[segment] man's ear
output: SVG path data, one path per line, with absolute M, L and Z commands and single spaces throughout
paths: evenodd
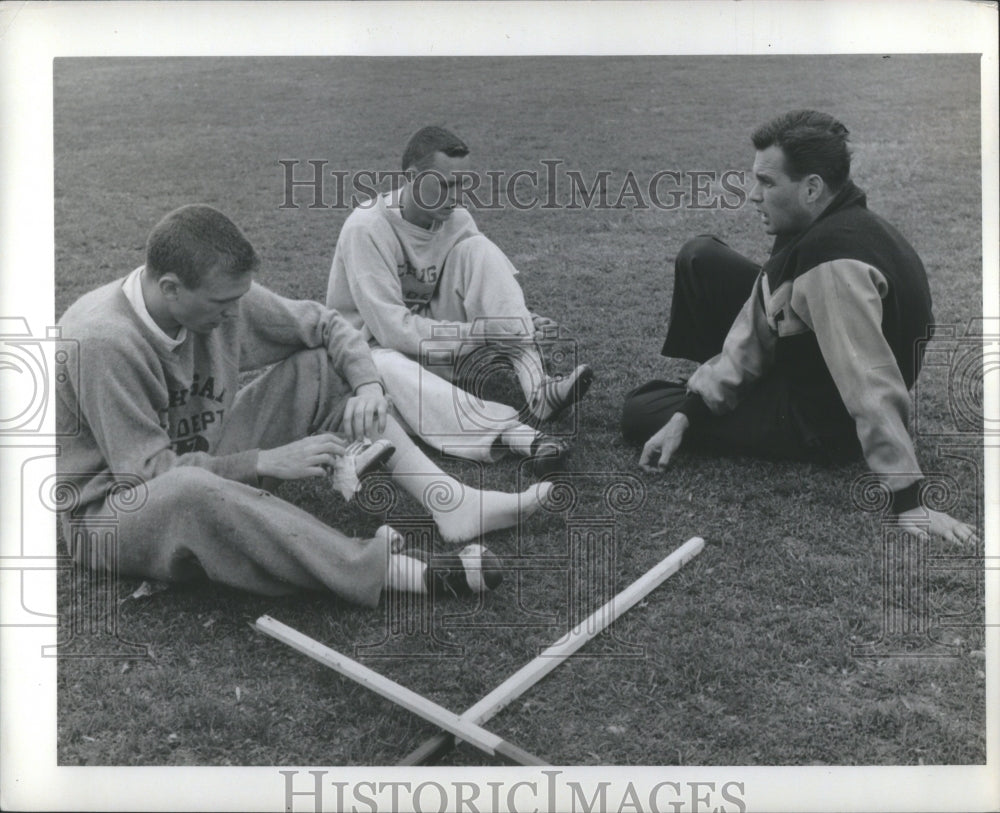
M 811 204 L 815 203 L 821 199 L 826 189 L 825 182 L 819 174 L 812 174 L 806 177 L 804 186 L 806 194 L 806 201 Z
M 166 299 L 172 301 L 177 299 L 181 283 L 176 274 L 169 272 L 162 275 L 157 281 L 158 288 L 162 296 Z

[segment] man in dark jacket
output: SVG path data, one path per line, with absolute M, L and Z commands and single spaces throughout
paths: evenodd
M 947 515 L 923 508 L 919 496 L 923 479 L 908 430 L 911 388 L 919 372 L 924 339 L 933 320 L 928 282 L 920 257 L 896 229 L 866 208 L 866 194 L 851 181 L 847 128 L 827 114 L 806 110 L 783 115 L 755 131 L 754 185 L 750 194 L 767 232 L 776 236 L 771 256 L 761 268 L 713 237 L 703 236 L 687 242 L 677 256 L 674 298 L 663 354 L 702 362 L 685 384 L 654 380 L 627 394 L 623 416 L 623 433 L 628 440 L 644 444 L 639 464 L 649 472 L 665 468 L 686 435 L 709 448 L 784 459 L 849 459 L 860 454 L 892 493 L 892 510 L 917 530 L 926 515 L 930 532 L 954 542 L 976 541 L 974 530 Z

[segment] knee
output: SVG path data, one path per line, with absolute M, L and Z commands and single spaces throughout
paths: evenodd
M 706 266 L 706 261 L 710 267 L 713 258 L 719 255 L 721 249 L 727 248 L 726 244 L 713 235 L 703 234 L 687 240 L 682 246 L 675 258 L 675 271 L 679 274 L 691 273 L 697 267 L 702 268 Z
M 460 241 L 449 252 L 444 269 L 444 274 L 460 274 L 463 280 L 468 281 L 486 275 L 495 280 L 499 274 L 513 279 L 516 273 L 516 269 L 501 249 L 483 234 L 477 234 Z
M 325 347 L 320 347 L 298 351 L 281 363 L 286 364 L 291 368 L 289 377 L 290 383 L 286 385 L 290 398 L 302 403 L 318 402 L 322 404 L 331 392 L 336 400 L 351 391 L 351 387 L 337 368 Z
M 625 398 L 622 411 L 621 430 L 624 440 L 629 443 L 640 444 L 647 440 L 667 422 L 684 400 L 686 396 L 686 388 L 683 384 L 658 380 L 652 380 L 630 391 Z
M 506 260 L 506 256 L 489 238 L 482 234 L 475 234 L 460 241 L 451 250 L 449 259 L 453 259 L 462 262 L 466 262 L 475 267 L 486 265 L 501 258 Z
M 620 424 L 622 437 L 628 443 L 642 443 L 649 437 L 644 435 L 649 422 L 650 400 L 649 388 L 653 381 L 648 383 L 634 389 L 626 394 L 623 405 Z
M 299 374 L 304 374 L 311 377 L 318 377 L 322 371 L 332 366 L 332 362 L 325 347 L 318 347 L 298 351 L 283 362 L 293 366 Z
M 176 504 L 178 510 L 189 510 L 201 502 L 213 502 L 217 499 L 218 493 L 224 482 L 222 478 L 206 469 L 194 466 L 182 466 L 170 470 L 156 478 L 150 485 L 160 493 L 160 499 Z

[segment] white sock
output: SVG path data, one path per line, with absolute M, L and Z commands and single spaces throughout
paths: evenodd
M 396 451 L 385 465 L 394 481 L 431 513 L 444 540 L 450 542 L 462 542 L 474 540 L 486 533 L 515 525 L 520 517 L 530 516 L 542 505 L 552 487 L 551 483 L 535 484 L 520 494 L 478 490 L 465 486 L 436 466 L 413 442 L 395 421 L 390 418 L 384 436 L 394 444 Z
M 531 516 L 544 504 L 553 486 L 551 482 L 538 483 L 519 493 L 509 493 L 494 491 L 482 491 L 463 486 L 458 484 L 458 489 L 450 488 L 444 483 L 434 483 L 425 492 L 428 498 L 425 506 L 430 510 L 441 535 L 445 541 L 453 543 L 475 540 L 490 532 L 513 526 L 521 519 Z
M 529 456 L 532 451 L 532 445 L 541 433 L 523 424 L 518 424 L 508 429 L 503 431 L 500 436 L 501 442 L 513 452 L 522 456 Z
M 386 589 L 415 593 L 427 593 L 425 575 L 428 566 L 421 560 L 394 552 L 402 548 L 404 541 L 402 535 L 386 524 L 375 531 L 374 537 L 384 543 L 389 551 L 386 567 Z
M 520 352 L 515 354 L 511 362 L 523 393 L 530 409 L 537 394 L 543 383 L 548 377 L 540 354 L 536 346 L 527 347 L 519 348 Z
M 390 554 L 387 561 L 386 578 L 386 587 L 395 591 L 425 594 L 427 590 L 425 576 L 427 565 L 423 561 L 409 556 L 398 554 Z

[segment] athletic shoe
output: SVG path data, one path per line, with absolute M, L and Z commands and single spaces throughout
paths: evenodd
M 502 583 L 501 563 L 498 557 L 483 544 L 470 544 L 456 554 L 432 557 L 424 576 L 427 591 L 432 594 L 435 589 L 454 596 L 476 595 L 495 589 Z M 405 550 L 403 554 L 427 562 L 427 554 L 420 550 Z
M 533 474 L 538 478 L 542 478 L 549 474 L 562 471 L 566 469 L 571 450 L 570 446 L 565 440 L 544 434 L 538 434 L 532 444 L 528 458 L 531 462 Z
M 567 376 L 556 375 L 547 377 L 532 396 L 526 408 L 528 420 L 538 422 L 553 420 L 577 403 L 587 392 L 593 380 L 594 374 L 589 365 L 583 364 L 578 366 Z
M 350 502 L 360 487 L 360 478 L 387 460 L 395 451 L 393 444 L 382 437 L 373 442 L 365 438 L 352 442 L 346 449 L 343 455 L 337 458 L 332 466 L 331 483 L 341 494 L 346 502 Z

